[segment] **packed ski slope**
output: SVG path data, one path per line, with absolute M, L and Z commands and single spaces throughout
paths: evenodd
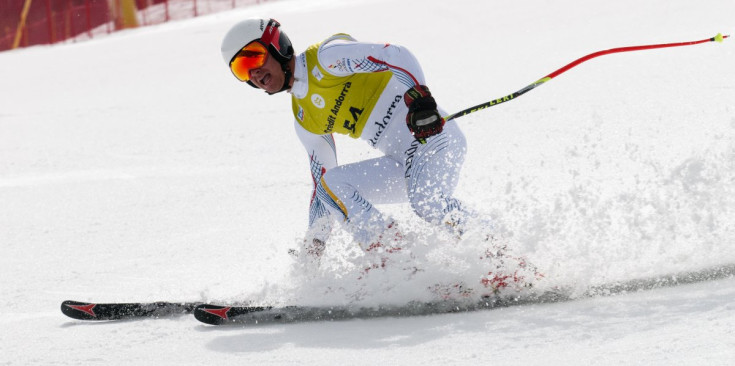
M 584 54 L 620 46 L 697 40 L 735 32 L 735 1 L 715 0 L 704 3 L 681 0 L 561 1 L 377 0 L 284 0 L 195 19 L 123 32 L 92 41 L 0 53 L 0 365 L 59 364 L 425 364 L 554 364 L 729 365 L 735 363 L 735 279 L 728 277 L 670 288 L 551 304 L 535 304 L 459 314 L 321 322 L 225 329 L 202 326 L 190 317 L 132 322 L 87 324 L 67 319 L 57 310 L 61 301 L 298 301 L 309 304 L 347 302 L 344 293 L 363 285 L 365 301 L 402 303 L 421 295 L 422 285 L 408 282 L 357 284 L 342 272 L 359 252 L 338 232 L 327 254 L 332 270 L 313 281 L 304 281 L 287 250 L 296 247 L 305 229 L 311 183 L 306 155 L 293 132 L 288 94 L 270 97 L 234 80 L 219 56 L 219 41 L 231 24 L 250 16 L 273 17 L 281 21 L 298 51 L 339 31 L 358 39 L 407 45 L 418 56 L 438 102 L 450 113 L 513 92 Z M 514 101 L 457 120 L 468 137 L 469 151 L 457 195 L 494 219 L 518 249 L 543 270 L 549 282 L 583 293 L 588 286 L 732 266 L 735 258 L 735 42 L 731 38 L 723 43 L 605 56 L 582 65 Z M 340 163 L 374 156 L 365 143 L 337 137 Z M 410 227 L 423 228 L 403 205 L 381 207 Z M 463 277 L 461 266 L 445 268 L 428 262 L 425 272 Z

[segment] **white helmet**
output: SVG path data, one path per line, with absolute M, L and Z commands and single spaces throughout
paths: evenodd
M 284 87 L 281 91 L 286 90 L 292 75 L 292 71 L 288 68 L 288 62 L 293 58 L 294 50 L 288 37 L 284 32 L 280 31 L 280 23 L 273 19 L 249 19 L 239 22 L 232 26 L 223 39 L 221 47 L 221 51 L 223 59 L 228 66 L 241 49 L 248 44 L 256 40 L 261 42 L 268 50 L 270 55 L 274 57 L 280 64 L 286 76 Z M 248 81 L 251 86 L 256 87 L 254 84 Z

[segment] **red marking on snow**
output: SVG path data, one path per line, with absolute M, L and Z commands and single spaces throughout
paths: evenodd
M 374 250 L 378 248 L 383 247 L 382 243 L 378 242 L 372 244 L 364 251 L 369 251 L 367 252 Z
M 77 305 L 68 305 L 67 303 L 67 306 L 74 309 L 88 314 L 92 316 L 96 316 L 96 315 L 93 310 L 93 309 L 96 305 L 97 304 Z
M 205 312 L 218 316 L 223 319 L 228 319 L 227 313 L 228 313 L 231 308 L 232 307 L 224 307 L 226 308 L 216 309 L 209 309 L 205 308 L 201 309 Z
M 494 274 L 491 272 L 489 272 L 487 277 L 482 278 L 481 283 L 486 287 L 490 287 L 495 290 L 497 290 L 508 287 L 509 283 L 505 281 L 512 276 Z M 488 277 L 492 275 L 492 278 Z

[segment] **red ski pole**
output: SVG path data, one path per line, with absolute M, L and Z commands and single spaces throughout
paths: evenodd
M 715 37 L 697 41 L 673 43 L 649 45 L 635 46 L 615 48 L 592 53 L 578 59 L 553 72 L 520 90 L 506 96 L 484 103 L 477 105 L 444 117 L 445 121 L 447 121 L 461 117 L 514 99 L 539 86 L 574 67 L 588 60 L 604 55 L 615 53 L 627 52 L 653 49 L 693 45 L 710 42 L 721 42 L 730 35 L 723 35 L 718 33 Z

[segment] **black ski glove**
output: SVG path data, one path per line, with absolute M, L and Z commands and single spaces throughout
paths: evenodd
M 442 132 L 445 121 L 440 115 L 437 110 L 437 105 L 427 86 L 422 85 L 418 85 L 408 90 L 404 95 L 404 101 L 408 109 L 408 113 L 406 117 L 406 122 L 409 129 L 415 138 L 421 143 L 425 143 L 426 138 L 433 136 Z

